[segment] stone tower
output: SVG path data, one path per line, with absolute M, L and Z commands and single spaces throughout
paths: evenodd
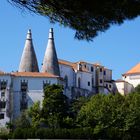
M 35 52 L 33 45 L 32 38 L 31 30 L 29 28 L 26 39 L 25 44 L 22 55 L 19 67 L 19 72 L 39 72 L 38 64 Z
M 58 61 L 56 52 L 55 47 L 53 32 L 53 28 L 52 27 L 49 31 L 48 43 L 47 46 L 43 62 L 42 68 L 42 72 L 46 72 L 56 75 L 60 76 L 60 73 Z

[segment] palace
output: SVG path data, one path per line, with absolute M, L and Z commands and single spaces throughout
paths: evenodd
M 101 65 L 96 63 L 94 64 L 82 61 L 75 62 L 71 62 L 64 60 L 58 59 L 55 47 L 53 29 L 51 28 L 49 32 L 48 42 L 42 65 L 41 71 L 39 71 L 38 63 L 35 52 L 32 39 L 32 35 L 31 30 L 28 30 L 26 39 L 25 44 L 21 58 L 18 71 L 9 73 L 4 72 L 0 71 L 0 126 L 5 126 L 6 122 L 16 119 L 20 114 L 22 110 L 26 109 L 31 106 L 35 102 L 39 101 L 42 102 L 43 98 L 43 91 L 44 87 L 48 84 L 60 84 L 64 86 L 63 94 L 65 94 L 68 98 L 73 99 L 77 98 L 81 96 L 90 96 L 99 93 L 107 94 L 110 93 L 121 92 L 122 94 L 131 92 L 134 85 L 127 83 L 131 81 L 126 80 L 129 73 L 124 74 L 123 80 L 113 81 L 112 78 L 112 70 L 109 69 Z M 127 87 L 124 92 L 124 84 Z M 135 76 L 134 74 L 131 78 Z

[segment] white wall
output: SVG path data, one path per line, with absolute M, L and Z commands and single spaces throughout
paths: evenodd
M 114 83 L 116 84 L 117 91 L 122 95 L 124 95 L 124 82 L 118 82 Z
M 58 79 L 56 78 L 49 78 L 35 77 L 14 77 L 13 83 L 13 87 L 14 91 L 20 91 L 21 80 L 22 81 L 26 80 L 25 81 L 25 82 L 28 81 L 28 90 L 42 90 L 43 88 L 43 81 L 46 82 L 51 83 L 49 84 L 53 84 L 58 83 Z
M 42 104 L 42 103 L 44 96 L 43 98 L 44 95 L 43 90 L 38 91 L 40 90 L 29 90 L 27 94 L 28 106 L 29 107 L 33 105 L 34 103 L 39 101 L 40 103 L 41 106 Z
M 28 102 L 28 106 L 30 106 L 35 102 L 40 101 L 42 104 L 43 96 L 43 80 L 44 82 L 48 81 L 51 84 L 56 84 L 58 83 L 58 79 L 56 78 L 50 78 L 34 77 L 14 77 L 13 82 L 13 93 L 14 97 L 13 100 L 14 98 L 13 104 L 14 102 L 13 107 L 14 111 L 13 118 L 17 118 L 15 117 L 19 116 L 20 112 L 20 106 L 21 94 L 20 90 L 21 86 L 21 81 L 26 80 L 24 81 L 28 81 L 28 87 L 27 96 Z
M 68 78 L 68 86 L 70 86 L 71 87 L 75 85 L 75 74 L 72 68 L 71 67 L 71 66 L 59 64 L 60 72 L 60 76 L 63 78 L 65 78 L 66 75 Z
M 76 78 L 76 87 L 78 87 L 78 78 L 82 79 L 81 80 L 81 81 L 80 84 L 81 82 L 81 87 L 82 89 L 86 89 L 90 91 L 92 91 L 92 74 L 87 72 L 85 72 L 77 71 Z M 88 82 L 90 82 L 90 86 L 88 86 Z
M 131 84 L 135 87 L 139 84 L 140 84 L 140 74 L 133 74 L 131 75 L 123 76 L 123 79 Z
M 7 86 L 5 90 L 4 89 L 5 94 L 5 98 L 4 99 L 6 102 L 6 107 L 2 109 L 0 109 L 0 114 L 4 114 L 4 119 L 0 119 L 0 127 L 4 127 L 7 121 L 8 123 L 10 119 L 7 113 L 8 110 L 9 112 L 10 107 L 9 109 L 11 99 L 10 101 L 9 97 L 9 93 L 10 95 L 9 91 L 11 83 L 11 76 L 8 74 L 4 74 L 6 75 L 1 75 L 0 78 L 1 81 L 7 81 Z M 1 89 L 0 92 L 0 100 L 4 100 L 1 98 Z
M 117 81 L 119 82 L 115 82 L 116 87 L 118 91 L 121 95 L 125 95 L 131 93 L 134 89 L 133 85 L 127 82 L 123 81 Z

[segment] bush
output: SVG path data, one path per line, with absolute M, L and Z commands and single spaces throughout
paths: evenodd
M 10 135 L 8 134 L 0 133 L 0 138 L 1 140 L 4 139 L 9 139 L 10 137 Z
M 39 139 L 37 138 L 42 139 L 68 139 L 66 138 L 71 139 L 76 138 L 80 139 L 87 138 L 94 138 L 94 136 L 93 129 L 91 128 L 84 128 L 68 129 L 51 129 L 47 128 L 31 129 L 32 128 L 28 129 L 24 128 L 25 129 L 18 128 L 11 134 L 13 139 L 20 139 L 18 138 L 23 139 L 32 138 Z

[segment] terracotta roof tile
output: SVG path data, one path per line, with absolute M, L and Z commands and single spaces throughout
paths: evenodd
M 78 64 L 67 61 L 59 59 L 58 62 L 59 64 L 66 65 L 72 67 L 75 71 L 77 69 L 77 65 Z
M 77 64 L 79 63 L 82 64 L 86 64 L 86 62 L 81 61 L 73 63 L 68 61 L 58 59 L 60 60 L 58 61 L 60 65 L 61 64 L 66 65 L 71 67 L 75 70 L 78 70 Z M 79 71 L 88 72 L 90 71 L 86 68 L 82 66 L 82 69 Z
M 10 75 L 10 73 L 5 73 L 7 72 L 0 71 L 0 75 L 2 76 L 3 75 Z
M 31 77 L 48 77 L 52 78 L 56 78 L 60 77 L 46 72 L 42 73 L 38 72 L 14 72 L 10 74 L 14 76 L 18 76 Z
M 59 64 L 67 65 L 72 67 L 76 65 L 76 63 L 74 63 L 67 61 L 59 59 L 59 61 L 58 59 Z
M 140 63 L 138 63 L 138 64 L 125 73 L 123 75 L 138 74 L 140 74 Z

